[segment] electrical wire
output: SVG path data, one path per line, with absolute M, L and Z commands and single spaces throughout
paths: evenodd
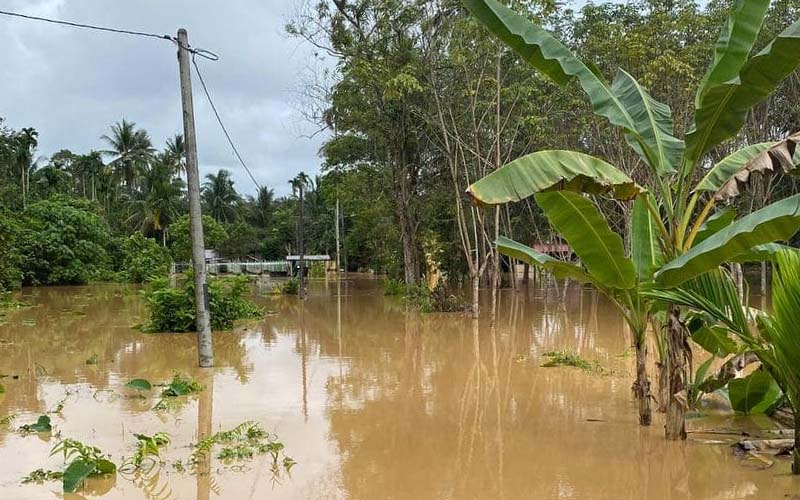
M 235 155 L 248 174 L 250 178 L 260 191 L 261 186 L 257 181 L 244 160 L 240 154 L 224 124 L 212 98 L 201 73 L 198 65 L 193 55 L 192 62 L 201 85 L 218 123 L 226 138 Z
M 261 186 L 257 181 L 239 152 L 222 120 L 201 73 L 195 55 L 213 61 L 219 61 L 219 56 L 213 52 L 202 48 L 183 47 L 176 37 L 172 36 L 117 28 L 106 27 L 48 18 L 0 10 L 0 15 L 8 16 L 66 26 L 122 34 L 168 40 L 180 47 L 184 48 L 192 54 L 192 62 L 206 97 L 212 109 L 218 123 L 235 155 L 257 188 L 261 190 Z
M 176 38 L 170 35 L 161 35 L 154 33 L 93 25 L 62 20 L 48 18 L 8 11 L 0 10 L 0 15 L 2 15 L 30 20 L 37 21 L 66 26 L 120 34 L 161 39 L 170 41 L 179 46 L 181 45 Z M 219 59 L 218 55 L 208 50 L 189 47 L 184 47 L 191 53 L 210 60 L 215 61 Z

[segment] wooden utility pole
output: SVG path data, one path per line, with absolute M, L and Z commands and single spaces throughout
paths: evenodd
M 340 271 L 340 235 L 339 218 L 340 208 L 339 201 L 338 197 L 336 201 L 335 218 L 335 227 L 336 249 L 336 269 L 337 275 Z
M 183 116 L 189 208 L 190 229 L 196 314 L 196 322 L 199 362 L 200 367 L 213 367 L 213 351 L 208 304 L 206 276 L 204 240 L 200 199 L 199 174 L 192 94 L 190 57 L 187 31 L 179 28 L 177 35 L 178 41 L 178 55 Z
M 298 223 L 299 251 L 299 271 L 300 275 L 299 288 L 299 296 L 302 300 L 306 297 L 305 282 L 305 272 L 304 249 L 304 187 L 305 183 L 302 177 L 299 184 L 299 219 Z

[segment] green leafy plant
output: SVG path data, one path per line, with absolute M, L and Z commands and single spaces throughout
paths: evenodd
M 226 462 L 238 461 L 251 459 L 255 454 L 269 454 L 272 460 L 272 473 L 278 473 L 281 466 L 287 472 L 297 463 L 284 452 L 285 447 L 283 443 L 277 440 L 277 436 L 272 435 L 263 430 L 259 424 L 250 421 L 246 421 L 229 430 L 223 430 L 202 439 L 194 446 L 194 450 L 190 456 L 188 462 L 193 464 L 210 456 L 214 447 L 218 445 L 222 447 L 216 457 Z
M 26 434 L 44 432 L 51 432 L 52 430 L 51 420 L 49 416 L 45 415 L 40 415 L 36 422 L 29 424 L 25 424 L 19 427 L 19 432 Z
M 125 239 L 122 244 L 122 270 L 128 282 L 139 283 L 148 282 L 168 275 L 172 261 L 169 251 L 164 247 L 159 245 L 152 239 L 146 237 L 139 232 Z
M 152 384 L 148 380 L 144 379 L 132 379 L 126 383 L 125 387 L 131 388 L 140 391 L 148 391 L 152 389 Z
M 760 51 L 750 56 L 769 4 L 767 0 L 738 0 L 731 8 L 716 45 L 713 60 L 696 93 L 694 120 L 683 139 L 676 137 L 670 108 L 652 97 L 630 74 L 619 68 L 610 84 L 594 64 L 582 62 L 570 49 L 541 26 L 497 0 L 461 0 L 474 17 L 521 58 L 557 85 L 577 84 L 583 90 L 594 112 L 622 131 L 626 142 L 649 169 L 650 189 L 639 186 L 621 170 L 599 158 L 575 151 L 540 151 L 518 158 L 470 186 L 468 191 L 477 204 L 496 205 L 533 197 L 556 232 L 567 242 L 581 263 L 562 261 L 503 237 L 496 242 L 499 252 L 529 264 L 539 266 L 561 277 L 592 284 L 616 304 L 633 332 L 637 371 L 633 389 L 639 403 L 639 419 L 642 426 L 651 424 L 650 383 L 646 368 L 646 335 L 654 303 L 643 291 L 652 284 L 663 288 L 676 287 L 728 261 L 768 260 L 774 253 L 774 242 L 790 239 L 800 227 L 800 194 L 778 201 L 740 219 L 712 225 L 715 206 L 738 195 L 754 174 L 792 171 L 796 165 L 795 150 L 800 134 L 772 143 L 753 144 L 735 152 L 714 165 L 697 185 L 692 181 L 710 151 L 737 136 L 752 108 L 767 98 L 800 64 L 800 20 L 791 25 Z M 665 433 L 668 439 L 685 439 L 685 403 L 680 397 L 686 390 L 687 341 L 680 310 L 672 304 L 667 309 L 664 348 L 668 400 Z M 634 200 L 628 249 L 595 204 L 583 194 L 623 201 Z
M 40 468 L 33 471 L 22 478 L 21 482 L 24 484 L 33 483 L 40 484 L 51 481 L 59 481 L 63 479 L 64 473 L 60 471 L 45 470 Z
M 97 447 L 86 445 L 76 440 L 70 439 L 64 439 L 55 445 L 51 451 L 51 456 L 62 454 L 64 462 L 68 464 L 63 473 L 62 483 L 64 492 L 75 492 L 87 478 L 95 476 L 114 474 L 117 469 L 116 465 Z
M 164 397 L 175 397 L 197 393 L 203 390 L 203 386 L 198 382 L 190 378 L 175 374 L 173 378 L 162 392 L 161 395 Z
M 170 438 L 168 434 L 164 432 L 158 432 L 151 436 L 142 434 L 134 434 L 137 441 L 136 450 L 132 457 L 123 460 L 120 466 L 120 470 L 126 471 L 144 469 L 149 470 L 153 467 L 162 463 L 161 449 L 167 446 L 170 442 Z
M 287 281 L 281 285 L 279 285 L 279 289 L 281 294 L 286 295 L 298 295 L 299 291 L 299 280 L 292 278 Z
M 390 278 L 388 278 L 383 281 L 383 292 L 385 296 L 403 296 L 406 292 L 406 284 L 401 280 Z
M 152 332 L 186 332 L 195 330 L 194 283 L 189 277 L 180 288 L 170 287 L 167 279 L 158 279 L 153 281 L 144 294 L 150 311 L 150 321 L 143 329 Z M 209 301 L 212 329 L 217 330 L 231 329 L 236 320 L 263 316 L 263 311 L 245 296 L 249 293 L 249 282 L 247 276 L 236 276 L 236 277 L 212 279 L 209 283 Z

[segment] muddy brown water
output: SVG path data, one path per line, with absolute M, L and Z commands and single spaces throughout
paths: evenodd
M 24 289 L 19 296 L 32 306 L 8 314 L 0 328 L 0 371 L 7 392 L 0 396 L 0 416 L 17 415 L 13 424 L 0 429 L 0 499 L 59 499 L 60 483 L 20 485 L 20 478 L 36 468 L 63 468 L 60 457 L 48 457 L 56 436 L 19 434 L 13 430 L 64 403 L 62 412 L 50 414 L 59 434 L 100 447 L 117 461 L 132 454 L 135 433 L 169 432 L 173 441 L 164 453 L 165 467 L 146 475 L 90 480 L 81 494 L 64 498 L 255 499 L 692 499 L 791 498 L 800 492 L 800 482 L 789 475 L 789 462 L 779 461 L 770 467 L 736 458 L 726 443 L 710 444 L 721 437 L 695 434 L 685 443 L 665 442 L 660 415 L 651 428 L 639 428 L 630 390 L 633 371 L 629 334 L 618 314 L 594 292 L 573 287 L 562 302 L 561 293 L 548 287 L 500 294 L 496 329 L 485 318 L 476 324 L 465 315 L 411 313 L 399 299 L 383 296 L 377 280 L 352 275 L 342 282 L 313 282 L 310 299 L 259 296 L 258 301 L 274 315 L 214 335 L 215 368 L 209 374 L 197 370 L 194 336 L 142 334 L 131 327 L 145 320 L 145 308 L 137 288 L 115 285 Z M 186 459 L 200 432 L 227 429 L 251 419 L 278 436 L 297 463 L 288 475 L 271 473 L 269 457 L 229 465 L 214 458 L 206 475 L 176 470 L 171 463 Z M 133 377 L 165 382 L 177 372 L 199 378 L 207 387 L 199 396 L 181 398 L 181 405 L 164 412 L 152 411 L 158 392 L 140 400 L 122 386 Z M 590 373 L 574 368 L 543 368 L 542 352 L 570 348 L 603 367 L 604 373 Z M 690 429 L 755 429 L 773 425 L 769 420 L 717 415 L 689 420 Z M 96 354 L 97 364 L 85 363 Z

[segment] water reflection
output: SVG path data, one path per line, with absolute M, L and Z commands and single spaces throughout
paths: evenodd
M 94 444 L 118 458 L 132 452 L 132 433 L 170 432 L 173 443 L 164 454 L 168 465 L 152 476 L 91 482 L 89 495 L 108 490 L 107 498 L 161 498 L 408 499 L 623 499 L 656 498 L 679 499 L 775 498 L 800 488 L 783 461 L 765 472 L 747 467 L 735 459 L 726 445 L 664 442 L 659 421 L 650 429 L 639 428 L 629 389 L 633 361 L 624 355 L 631 338 L 623 321 L 597 292 L 572 284 L 540 280 L 499 294 L 494 308 L 489 294 L 482 301 L 483 310 L 497 312 L 475 321 L 464 315 L 418 314 L 399 299 L 383 297 L 375 280 L 352 276 L 345 281 L 312 282 L 309 300 L 259 295 L 258 301 L 275 314 L 214 336 L 215 369 L 196 370 L 196 343 L 191 335 L 147 335 L 130 328 L 145 318 L 138 289 L 111 285 L 27 290 L 22 294 L 34 307 L 13 313 L 0 329 L 0 373 L 20 376 L 2 380 L 8 390 L 0 403 L 0 415 L 17 414 L 21 424 L 53 408 L 68 394 L 62 416 L 52 415 L 61 434 Z M 290 476 L 274 481 L 265 456 L 232 468 L 213 458 L 198 465 L 198 475 L 179 471 L 170 464 L 187 458 L 190 442 L 251 419 L 278 435 L 298 463 Z M 0 498 L 52 498 L 58 485 L 19 485 L 19 478 L 37 467 L 59 468 L 58 459 L 47 457 L 53 442 L 0 429 L 0 454 L 16 457 L 0 469 Z M 167 381 L 176 371 L 199 379 L 207 389 L 170 412 L 153 412 L 154 395 L 139 399 L 122 388 L 129 378 L 147 378 L 155 382 Z M 603 365 L 612 374 L 600 375 L 567 368 L 542 369 L 542 352 L 567 348 Z M 725 427 L 747 426 L 743 419 L 730 418 Z M 85 364 L 96 353 L 98 364 Z

